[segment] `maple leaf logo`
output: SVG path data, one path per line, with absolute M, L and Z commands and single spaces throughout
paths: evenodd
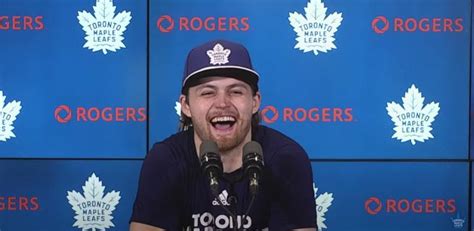
M 402 142 L 411 141 L 412 145 L 416 145 L 416 141 L 423 142 L 430 138 L 434 138 L 431 132 L 432 130 L 431 125 L 440 110 L 439 103 L 432 102 L 423 107 L 424 98 L 413 83 L 402 99 L 403 103 L 403 107 L 397 103 L 393 102 L 387 103 L 386 109 L 388 113 L 395 125 L 393 138 L 400 140 Z
M 213 48 L 213 50 L 208 50 L 207 53 L 210 59 L 210 64 L 214 65 L 218 65 L 225 64 L 229 62 L 228 58 L 231 52 L 232 51 L 228 49 L 224 49 L 224 48 L 221 44 L 217 43 Z
M 175 105 L 175 107 L 174 107 L 178 116 L 180 117 L 181 115 L 181 104 L 178 102 L 176 102 Z
M 14 101 L 10 102 L 5 106 L 5 102 L 6 96 L 4 96 L 2 91 L 0 91 L 0 141 L 5 141 L 13 137 L 16 137 L 14 133 L 13 132 L 14 126 L 13 128 L 13 123 L 16 119 L 17 115 L 19 114 L 22 107 L 21 105 L 21 101 L 17 101 L 13 100 Z
M 454 228 L 459 229 L 463 228 L 464 226 L 465 219 L 462 219 L 459 214 L 458 212 L 457 214 L 457 218 L 451 218 L 451 219 L 453 223 Z
M 120 192 L 113 191 L 108 193 L 104 196 L 104 187 L 98 177 L 97 178 L 94 172 L 88 179 L 83 187 L 82 187 L 84 195 L 81 194 L 75 191 L 68 191 L 67 199 L 76 214 L 75 218 L 76 222 L 72 226 L 80 228 L 84 231 L 89 230 L 95 231 L 96 229 L 105 231 L 106 228 L 114 227 L 114 225 L 111 221 L 113 218 L 112 214 L 120 200 Z
M 318 196 L 317 194 L 318 188 L 317 189 L 314 183 L 313 184 L 314 196 L 316 204 L 317 219 L 317 223 L 318 229 L 320 231 L 324 228 L 324 229 L 328 229 L 324 222 L 326 219 L 324 216 L 328 209 L 332 204 L 333 199 L 334 201 L 333 195 L 332 193 L 328 193 L 326 192 Z
M 297 43 L 294 48 L 306 52 L 313 51 L 315 55 L 318 55 L 318 51 L 326 53 L 328 51 L 332 49 L 336 49 L 334 42 L 335 40 L 334 35 L 342 21 L 342 13 L 335 12 L 326 17 L 326 13 L 327 9 L 324 5 L 321 0 L 310 0 L 305 8 L 305 17 L 297 12 L 289 13 L 289 18 L 290 23 L 297 35 L 296 39 Z
M 95 6 L 93 7 L 94 11 L 94 16 L 88 12 L 84 11 L 79 11 L 77 17 L 83 29 L 86 33 L 86 42 L 83 47 L 90 49 L 94 52 L 101 50 L 105 54 L 107 54 L 107 50 L 115 52 L 117 50 L 121 48 L 126 48 L 122 41 L 124 40 L 123 34 L 132 17 L 130 12 L 124 11 L 121 12 L 115 16 L 115 7 L 112 0 L 97 0 Z

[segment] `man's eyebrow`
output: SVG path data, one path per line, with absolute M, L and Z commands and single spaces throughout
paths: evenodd
M 211 84 L 205 83 L 203 84 L 202 84 L 196 87 L 196 90 L 200 90 L 204 88 L 209 88 L 216 89 L 217 87 Z
M 247 89 L 247 85 L 243 83 L 235 83 L 230 85 L 226 88 L 230 89 L 236 87 L 241 87 Z

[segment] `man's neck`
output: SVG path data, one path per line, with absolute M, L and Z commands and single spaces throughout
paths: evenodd
M 235 148 L 231 150 L 225 152 L 221 152 L 220 154 L 223 165 L 223 170 L 225 173 L 229 173 L 234 171 L 238 169 L 242 166 L 242 150 L 243 146 L 246 142 L 245 140 L 244 142 Z

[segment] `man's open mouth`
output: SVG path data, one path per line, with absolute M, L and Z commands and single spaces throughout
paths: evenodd
M 236 121 L 236 118 L 232 116 L 216 116 L 218 117 L 213 117 L 210 122 L 212 126 L 216 129 L 221 130 L 226 130 L 232 128 Z

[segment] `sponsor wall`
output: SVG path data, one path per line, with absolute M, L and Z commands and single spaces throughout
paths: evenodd
M 64 1 L 60 0 L 30 1 L 0 0 L 0 205 L 0 230 L 126 230 L 135 194 L 142 160 L 151 145 L 177 131 L 180 107 L 177 103 L 186 53 L 193 47 L 212 39 L 228 39 L 245 44 L 250 51 L 255 69 L 261 74 L 260 86 L 263 102 L 260 113 L 263 125 L 278 129 L 296 140 L 304 147 L 312 161 L 319 230 L 470 230 L 472 217 L 472 172 L 469 142 L 470 87 L 472 3 L 466 0 L 437 0 L 397 1 L 393 0 L 349 1 L 334 0 L 222 1 L 151 0 L 147 1 L 113 0 Z M 95 190 L 100 193 L 88 197 Z

